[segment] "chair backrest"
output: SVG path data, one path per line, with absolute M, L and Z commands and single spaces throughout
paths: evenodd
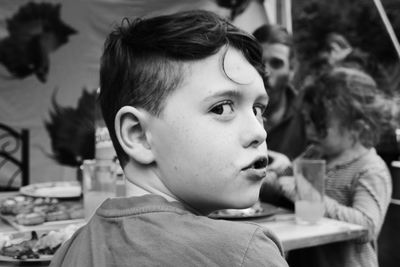
M 0 191 L 20 190 L 18 188 L 29 184 L 29 130 L 26 129 L 16 130 L 0 122 Z

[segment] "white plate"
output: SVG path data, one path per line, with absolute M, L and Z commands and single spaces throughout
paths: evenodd
M 41 197 L 64 198 L 76 198 L 80 196 L 82 191 L 80 183 L 76 181 L 77 182 L 50 182 L 33 184 L 25 186 L 20 188 L 20 193 L 24 195 L 35 197 Z
M 242 210 L 221 210 L 210 214 L 209 217 L 215 219 L 242 219 L 257 218 L 271 216 L 279 214 L 285 214 L 290 212 L 282 207 L 278 207 L 274 205 L 268 203 L 260 202 L 261 210 L 260 210 L 256 212 L 248 212 L 247 213 L 248 209 Z

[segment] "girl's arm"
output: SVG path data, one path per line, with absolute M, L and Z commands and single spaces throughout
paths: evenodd
M 360 177 L 354 185 L 353 203 L 349 206 L 341 204 L 332 198 L 325 196 L 325 207 L 326 211 L 325 216 L 331 218 L 356 224 L 362 225 L 368 229 L 368 234 L 362 241 L 366 242 L 376 239 L 381 228 L 391 197 L 391 178 L 389 173 L 385 169 L 379 168 L 369 168 L 369 169 L 360 173 Z

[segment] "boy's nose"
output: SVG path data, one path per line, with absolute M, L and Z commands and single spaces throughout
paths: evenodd
M 252 146 L 256 147 L 265 142 L 267 135 L 262 122 L 258 120 L 255 116 L 252 116 L 252 117 L 246 120 L 245 121 L 241 136 L 242 141 L 241 139 L 242 144 L 244 147 L 248 147 Z

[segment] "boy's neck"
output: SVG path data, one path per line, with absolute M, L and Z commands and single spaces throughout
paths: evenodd
M 134 163 L 129 163 L 124 167 L 124 171 L 126 178 L 125 186 L 126 188 L 126 195 L 127 197 L 148 195 L 151 194 L 162 196 L 164 198 L 168 201 L 179 201 L 170 194 L 163 184 L 158 178 L 153 168 L 148 166 L 144 167 Z
M 151 194 L 160 196 L 170 202 L 179 202 L 189 210 L 196 214 L 209 214 L 216 209 L 209 210 L 198 210 L 187 203 L 174 196 L 167 188 L 160 179 L 158 172 L 155 166 L 151 166 L 147 165 L 145 166 L 138 164 L 134 162 L 130 162 L 123 168 L 126 178 L 125 183 L 125 187 L 126 197 L 138 197 Z
M 127 180 L 126 183 L 126 196 L 128 197 L 132 197 L 134 196 L 138 197 L 140 196 L 152 194 L 161 196 L 166 199 L 166 200 L 171 202 L 175 201 L 179 201 L 174 198 L 160 191 L 153 188 L 146 189 Z

